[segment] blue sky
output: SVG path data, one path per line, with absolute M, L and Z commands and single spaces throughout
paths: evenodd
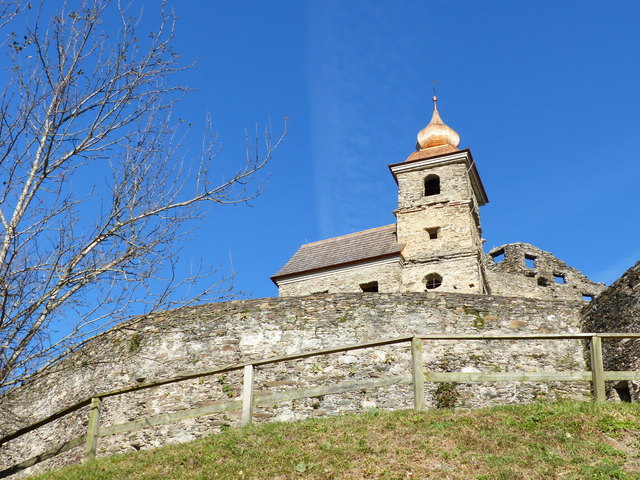
M 386 165 L 403 161 L 415 149 L 415 134 L 429 122 L 432 109 L 432 81 L 436 79 L 441 117 L 461 135 L 461 148 L 471 148 L 491 203 L 480 209 L 486 248 L 512 242 L 528 242 L 550 252 L 595 280 L 610 283 L 640 258 L 640 220 L 635 199 L 640 191 L 639 93 L 640 3 L 628 1 L 606 4 L 598 2 L 354 1 L 188 1 L 172 2 L 179 19 L 175 43 L 185 62 L 197 62 L 179 81 L 195 89 L 179 108 L 179 115 L 198 123 L 210 112 L 224 148 L 218 161 L 230 164 L 243 158 L 245 129 L 263 128 L 270 119 L 275 134 L 280 131 L 284 115 L 289 116 L 289 132 L 270 167 L 268 190 L 249 207 L 221 207 L 212 209 L 181 255 L 186 264 L 195 261 L 237 270 L 235 286 L 249 297 L 276 296 L 277 290 L 269 279 L 303 243 L 393 223 L 397 189 Z M 132 2 L 143 6 L 149 23 L 157 2 Z

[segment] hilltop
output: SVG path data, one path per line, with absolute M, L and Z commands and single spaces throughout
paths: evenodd
M 103 480 L 110 479 L 152 480 L 239 479 L 426 479 L 528 479 L 551 478 L 576 479 L 640 479 L 640 406 L 636 404 L 605 404 L 561 402 L 496 407 L 473 410 L 430 410 L 425 412 L 401 411 L 392 412 L 372 410 L 366 414 L 308 420 L 294 423 L 272 423 L 233 429 L 188 443 L 106 458 L 86 465 L 74 466 L 32 478 L 36 480 Z

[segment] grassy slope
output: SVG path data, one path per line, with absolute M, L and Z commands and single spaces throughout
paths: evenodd
M 422 413 L 373 411 L 365 415 L 338 417 L 293 423 L 273 423 L 232 430 L 190 443 L 103 459 L 87 465 L 71 467 L 37 477 L 42 480 L 177 479 L 427 479 L 636 479 L 640 478 L 640 406 L 636 404 L 545 403 L 529 405 L 500 407 L 470 411 L 456 410 L 433 410 Z

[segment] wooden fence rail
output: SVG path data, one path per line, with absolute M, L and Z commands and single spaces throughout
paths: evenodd
M 82 400 L 41 420 L 0 438 L 0 446 L 23 435 L 90 405 L 87 433 L 60 444 L 40 454 L 0 471 L 0 478 L 4 478 L 81 445 L 85 445 L 85 462 L 95 459 L 99 439 L 106 436 L 218 413 L 241 410 L 241 426 L 251 423 L 254 406 L 277 404 L 281 402 L 401 384 L 412 384 L 414 409 L 420 411 L 425 409 L 425 382 L 459 382 L 463 383 L 482 382 L 562 382 L 585 381 L 591 382 L 594 402 L 606 401 L 605 380 L 640 380 L 640 371 L 603 371 L 602 339 L 640 338 L 640 333 L 580 333 L 576 334 L 538 334 L 520 335 L 497 334 L 457 335 L 419 335 L 402 337 L 245 362 L 203 372 L 179 376 L 155 382 L 145 383 L 102 393 Z M 447 340 L 468 341 L 583 340 L 589 342 L 591 371 L 536 372 L 425 372 L 423 357 L 423 342 L 443 341 Z M 409 342 L 411 351 L 411 374 L 400 375 L 391 377 L 352 381 L 269 394 L 254 392 L 254 375 L 257 367 L 318 356 Z M 100 427 L 102 403 L 105 398 L 170 384 L 239 370 L 243 371 L 243 387 L 240 399 L 148 417 L 122 424 Z

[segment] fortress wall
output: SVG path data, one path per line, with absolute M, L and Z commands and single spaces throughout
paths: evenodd
M 499 295 L 544 299 L 572 300 L 586 304 L 590 300 L 584 299 L 584 295 L 595 297 L 605 288 L 595 284 L 568 284 L 547 283 L 543 285 L 539 285 L 535 276 L 523 275 L 485 270 L 485 277 L 492 294 Z
M 640 260 L 592 302 L 584 308 L 584 324 L 583 328 L 587 331 L 602 332 L 640 332 Z M 619 341 L 613 340 L 603 340 L 603 353 L 605 370 L 616 370 L 623 371 L 640 369 L 640 340 L 624 339 Z M 640 400 L 640 385 L 636 382 L 629 382 L 629 393 L 634 400 Z M 615 382 L 607 382 L 608 395 L 615 398 L 617 397 L 613 387 Z M 620 385 L 622 389 L 626 385 Z
M 140 382 L 147 382 L 186 373 L 208 370 L 243 361 L 415 334 L 500 332 L 519 333 L 579 332 L 581 302 L 551 301 L 445 293 L 368 294 L 322 295 L 245 300 L 183 308 L 136 319 L 99 336 L 61 364 L 37 377 L 0 400 L 0 436 L 91 395 Z M 425 342 L 425 368 L 436 371 L 545 371 L 584 370 L 583 346 L 580 341 Z M 334 383 L 342 381 L 385 377 L 410 373 L 410 347 L 406 344 L 349 352 L 256 369 L 256 390 L 272 392 Z M 239 397 L 242 380 L 238 373 L 158 387 L 105 400 L 102 426 Z M 363 411 L 372 408 L 410 408 L 413 402 L 411 385 L 398 385 L 386 388 L 300 400 L 256 409 L 255 421 L 286 420 Z M 452 387 L 460 407 L 473 407 L 504 403 L 520 403 L 542 398 L 590 398 L 588 383 L 541 384 L 515 383 L 493 384 L 459 384 Z M 239 413 L 190 420 L 100 439 L 99 456 L 185 441 L 238 424 Z M 4 468 L 86 430 L 87 409 L 1 447 L 0 468 Z M 78 461 L 83 454 L 81 448 L 39 465 L 38 470 Z M 426 403 L 433 408 L 440 401 L 434 384 L 426 384 Z

